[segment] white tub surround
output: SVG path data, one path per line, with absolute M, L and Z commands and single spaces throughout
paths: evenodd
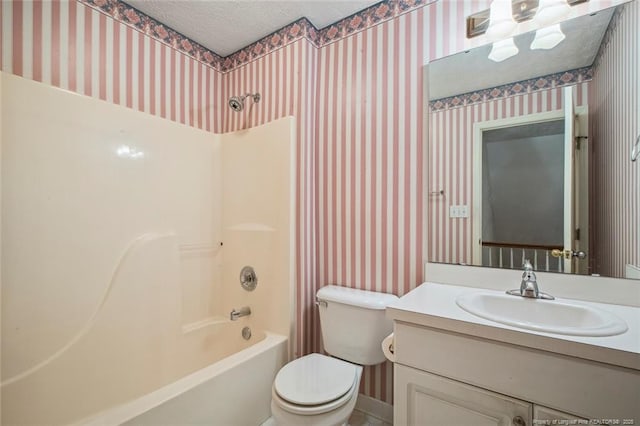
M 71 424 L 150 394 L 260 342 L 267 331 L 285 336 L 290 344 L 294 317 L 295 147 L 294 118 L 288 117 L 243 131 L 218 135 L 1 72 L 2 92 L 2 207 L 1 418 L 1 424 Z M 255 268 L 259 283 L 253 292 L 244 291 L 237 277 L 246 264 Z M 230 320 L 231 310 L 249 306 L 252 315 Z M 243 338 L 243 328 L 251 327 L 252 339 Z M 270 389 L 263 390 L 269 409 Z
M 443 421 L 475 424 L 482 418 L 490 417 L 489 424 L 517 423 L 521 420 L 528 424 L 540 420 L 587 420 L 628 422 L 640 420 L 640 401 L 638 395 L 640 380 L 640 307 L 557 298 L 557 302 L 589 307 L 609 312 L 627 323 L 627 332 L 611 336 L 594 337 L 556 334 L 519 328 L 485 319 L 465 311 L 455 301 L 460 295 L 478 293 L 502 296 L 505 290 L 517 287 L 520 275 L 519 271 L 508 271 L 512 279 L 506 282 L 503 274 L 494 275 L 493 288 L 500 286 L 500 290 L 479 287 L 477 274 L 474 287 L 426 282 L 387 308 L 387 316 L 394 320 L 395 345 L 394 424 L 413 424 L 426 417 L 436 424 Z M 573 292 L 575 288 L 556 282 L 550 285 L 538 275 L 540 290 L 556 296 Z M 628 286 L 627 304 L 637 304 L 632 289 Z M 458 267 L 468 269 L 464 273 L 485 272 L 482 268 Z M 556 301 L 528 300 L 532 303 L 552 303 Z

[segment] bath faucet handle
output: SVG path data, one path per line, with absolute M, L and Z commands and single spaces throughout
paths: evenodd
M 246 306 L 239 309 L 240 310 L 232 309 L 232 310 L 230 314 L 230 321 L 234 321 L 241 317 L 247 316 L 251 314 L 251 310 L 250 307 Z

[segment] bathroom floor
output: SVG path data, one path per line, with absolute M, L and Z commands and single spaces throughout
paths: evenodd
M 354 410 L 348 422 L 349 426 L 394 426 L 378 418 L 357 410 Z
M 382 420 L 364 413 L 355 409 L 348 422 L 349 426 L 393 426 L 389 423 L 387 423 Z M 277 426 L 273 418 L 269 418 L 263 423 L 259 426 Z

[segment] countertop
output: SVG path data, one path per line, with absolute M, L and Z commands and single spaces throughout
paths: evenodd
M 394 320 L 472 336 L 546 351 L 568 356 L 572 356 L 632 369 L 640 370 L 640 308 L 609 304 L 557 298 L 557 300 L 582 305 L 594 307 L 608 311 L 623 319 L 628 324 L 628 330 L 621 334 L 613 336 L 595 337 L 563 335 L 522 329 L 483 319 L 465 311 L 456 304 L 456 298 L 461 294 L 467 292 L 480 292 L 498 294 L 505 294 L 500 291 L 426 282 L 386 307 L 386 316 Z

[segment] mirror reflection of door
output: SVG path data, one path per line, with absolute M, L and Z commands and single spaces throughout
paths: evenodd
M 566 123 L 564 110 L 538 114 L 532 114 L 512 119 L 479 122 L 475 126 L 474 165 L 482 177 L 474 189 L 474 230 L 477 235 L 473 258 L 475 264 L 494 267 L 519 268 L 526 259 L 530 259 L 536 270 L 587 273 L 587 261 L 552 257 L 552 250 L 572 249 L 577 251 L 588 246 L 588 233 L 579 229 L 588 219 L 587 178 L 586 145 L 585 133 L 578 139 L 574 133 L 574 122 Z M 586 111 L 581 108 L 576 111 L 580 120 L 577 130 L 586 130 Z M 573 107 L 568 109 L 567 117 L 574 117 Z M 565 104 L 572 105 L 570 94 L 565 99 Z

